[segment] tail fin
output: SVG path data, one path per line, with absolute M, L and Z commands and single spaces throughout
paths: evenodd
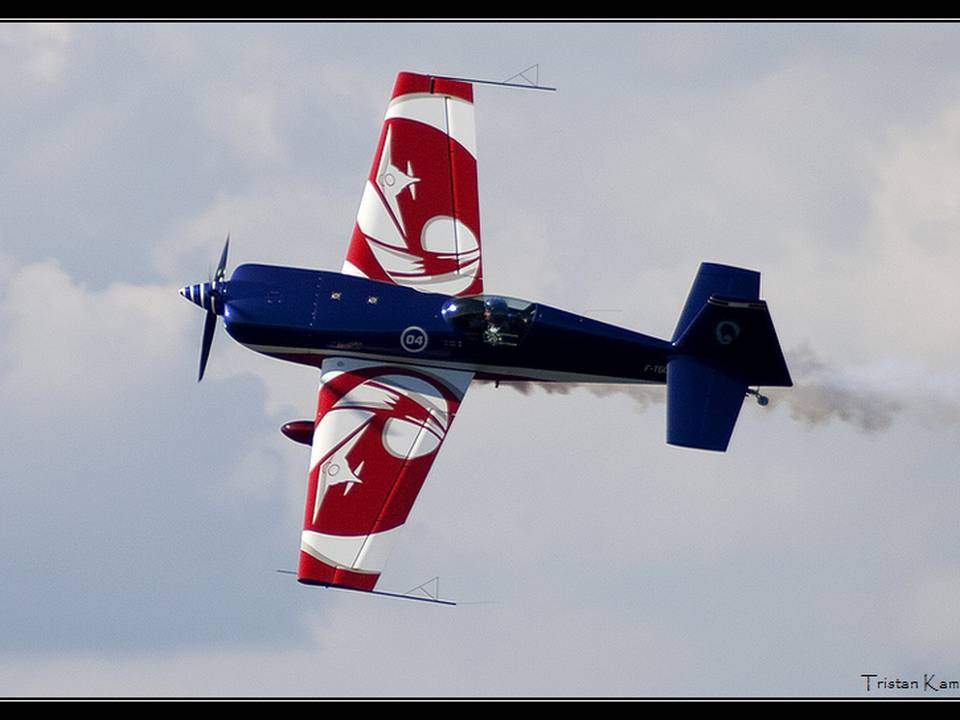
M 748 300 L 759 300 L 760 272 L 711 263 L 702 263 L 687 298 L 672 339 L 676 343 L 684 331 L 688 329 L 697 315 L 713 295 Z
M 766 303 L 759 299 L 759 273 L 739 268 L 703 263 L 700 268 L 683 310 L 673 337 L 674 350 L 667 364 L 667 442 L 675 445 L 719 451 L 726 450 L 747 389 L 750 385 L 788 386 L 792 383 Z

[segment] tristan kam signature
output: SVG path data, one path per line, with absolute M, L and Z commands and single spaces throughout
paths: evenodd
M 873 692 L 919 691 L 925 693 L 960 692 L 960 679 L 949 678 L 933 673 L 924 673 L 920 676 L 906 678 L 872 673 L 862 673 L 860 676 L 863 690 L 868 693 Z

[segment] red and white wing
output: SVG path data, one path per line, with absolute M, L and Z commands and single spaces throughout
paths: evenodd
M 472 373 L 330 357 L 323 362 L 313 439 L 298 575 L 300 582 L 373 590 L 377 582 L 391 544 L 407 518 L 472 379 Z M 400 72 L 387 111 L 373 164 L 363 193 L 343 272 L 430 292 L 457 295 L 482 293 L 482 274 L 472 85 L 468 83 Z
M 399 73 L 386 115 L 375 158 L 363 193 L 343 272 L 431 292 L 455 295 L 482 293 L 482 276 L 473 93 L 469 83 L 410 73 Z
M 451 425 L 473 373 L 421 368 L 331 357 L 323 363 L 312 451 L 298 574 L 300 582 L 372 590 L 378 579 L 390 546 L 409 513 Z

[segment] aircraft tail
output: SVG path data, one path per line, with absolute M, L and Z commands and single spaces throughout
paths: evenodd
M 667 443 L 708 450 L 725 451 L 749 386 L 792 386 L 791 380 L 766 303 L 759 299 L 760 274 L 755 271 L 703 262 L 693 284 L 672 339 L 674 349 L 667 364 Z

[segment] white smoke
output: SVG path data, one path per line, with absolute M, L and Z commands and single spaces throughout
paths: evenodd
M 823 424 L 833 420 L 850 424 L 867 434 L 887 429 L 904 407 L 904 403 L 887 388 L 880 388 L 876 381 L 856 379 L 829 366 L 818 358 L 808 342 L 786 353 L 787 363 L 794 381 L 794 388 L 774 388 L 764 392 L 771 398 L 771 405 L 785 405 L 793 418 L 811 427 Z
M 653 404 L 662 404 L 665 400 L 665 386 L 655 385 L 597 384 L 591 383 L 580 384 L 574 383 L 511 381 L 499 383 L 504 387 L 508 387 L 524 395 L 529 395 L 534 392 L 543 392 L 547 394 L 554 394 L 565 395 L 574 390 L 583 389 L 598 397 L 605 397 L 613 395 L 625 395 L 634 400 L 636 412 L 644 412 Z
M 929 425 L 960 424 L 960 393 L 953 391 L 957 381 L 924 378 L 920 372 L 870 373 L 848 368 L 839 369 L 820 359 L 809 343 L 805 342 L 785 354 L 794 384 L 792 388 L 761 388 L 761 392 L 770 398 L 769 411 L 784 407 L 792 418 L 811 428 L 834 421 L 847 424 L 868 435 L 886 430 L 909 408 L 914 416 Z M 635 401 L 636 412 L 644 412 L 653 405 L 659 405 L 665 402 L 665 387 L 653 385 L 587 384 L 533 382 L 502 382 L 501 384 L 525 395 L 537 392 L 565 395 L 578 388 L 600 397 L 627 395 Z

